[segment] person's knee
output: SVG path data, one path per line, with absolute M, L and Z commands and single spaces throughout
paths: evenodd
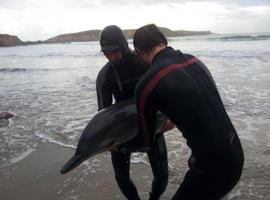
M 125 184 L 130 181 L 130 180 L 129 176 L 127 176 L 123 174 L 119 173 L 115 173 L 115 179 L 116 179 L 118 183 Z
M 161 188 L 166 188 L 166 187 L 168 183 L 169 178 L 169 174 L 167 165 L 161 165 L 163 166 L 159 166 L 158 170 L 155 170 L 154 175 L 154 180 L 157 184 L 158 186 L 159 184 Z
M 162 185 L 166 188 L 168 184 L 168 174 L 167 176 L 163 176 L 161 180 Z
M 157 177 L 155 179 L 156 183 L 162 188 L 166 188 L 168 184 L 168 173 L 164 173 L 162 174 L 161 174 Z

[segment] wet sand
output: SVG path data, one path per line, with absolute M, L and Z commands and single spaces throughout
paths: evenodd
M 0 168 L 0 200 L 85 200 L 125 200 L 116 183 L 109 153 L 103 153 L 89 159 L 72 171 L 64 175 L 60 175 L 60 170 L 73 154 L 75 150 L 70 148 L 66 148 L 56 144 L 44 142 L 39 142 L 35 151 L 34 151 L 24 159 L 7 167 Z M 270 185 L 270 161 L 269 163 L 270 154 L 267 137 L 269 128 L 269 124 L 253 125 L 259 129 L 255 132 L 260 140 L 254 147 L 254 140 L 241 139 L 242 144 L 245 152 L 245 163 L 241 179 L 235 188 L 222 200 L 270 200 L 270 195 L 269 191 Z M 165 192 L 162 196 L 161 200 L 170 200 L 181 182 L 187 170 L 187 160 L 189 156 L 189 151 L 185 144 L 185 141 L 176 130 L 170 133 L 165 135 L 169 154 L 169 183 Z M 148 200 L 148 194 L 151 188 L 152 174 L 149 164 L 143 163 L 131 163 L 131 175 L 132 179 L 136 185 L 142 200 Z M 236 120 L 235 125 L 240 130 L 245 130 L 246 123 L 241 120 Z M 265 141 L 264 145 L 261 141 Z
M 74 150 L 49 143 L 41 143 L 37 149 L 24 159 L 7 167 L 0 169 L 0 200 L 38 200 L 72 200 L 76 199 L 85 200 L 102 200 L 125 199 L 119 190 L 114 179 L 113 171 L 110 160 L 110 153 L 104 153 L 92 158 L 89 161 L 65 175 L 60 175 L 60 170 L 63 165 L 71 156 L 74 152 Z M 148 193 L 151 187 L 152 174 L 148 165 L 141 163 L 131 164 L 131 175 L 136 185 L 142 199 L 148 199 Z M 176 189 L 176 185 L 170 184 L 163 196 L 162 199 L 170 199 Z

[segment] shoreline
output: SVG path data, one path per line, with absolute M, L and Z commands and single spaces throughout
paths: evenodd
M 125 198 L 120 191 L 116 183 L 109 153 L 100 154 L 88 160 L 70 172 L 64 175 L 60 174 L 60 170 L 65 163 L 74 153 L 74 149 L 59 146 L 59 145 L 51 143 L 40 143 L 35 151 L 34 151 L 22 160 L 9 166 L 0 169 L 0 174 L 1 178 L 0 183 L 0 200 L 19 200 L 23 199 L 32 200 L 40 199 L 38 200 L 67 200 L 71 199 L 86 200 L 104 200 L 115 199 L 124 200 Z M 130 171 L 132 179 L 137 187 L 142 200 L 147 199 L 151 188 L 152 174 L 150 166 L 142 163 L 131 163 L 131 169 Z M 171 198 L 178 186 L 170 183 L 169 184 L 161 199 L 167 200 Z
M 35 150 L 23 159 L 6 167 L 0 168 L 0 200 L 19 200 L 23 199 L 32 200 L 90 200 L 124 200 L 126 199 L 120 191 L 115 180 L 113 168 L 111 162 L 110 153 L 101 153 L 89 159 L 70 172 L 64 175 L 60 173 L 61 168 L 70 158 L 76 150 L 69 147 L 64 147 L 54 143 L 44 142 L 38 142 Z M 265 148 L 262 154 L 253 149 L 252 144 L 250 140 L 242 139 L 242 144 L 245 151 L 245 164 L 241 178 L 236 187 L 222 200 L 240 200 L 253 199 L 257 196 L 264 200 L 269 199 L 268 186 L 269 169 L 270 165 L 266 158 L 270 156 L 269 150 L 265 147 L 261 147 L 258 149 Z M 179 147 L 185 151 L 179 153 L 179 157 L 174 157 L 174 151 L 170 148 L 175 148 L 173 144 L 167 147 L 171 153 L 169 161 L 169 181 L 168 186 L 160 200 L 170 200 L 183 180 L 187 167 L 187 158 L 189 154 L 183 146 Z M 148 163 L 141 162 L 137 163 L 131 163 L 130 173 L 139 193 L 141 200 L 147 200 L 151 189 L 152 175 L 151 169 Z M 244 125 L 241 120 L 235 122 L 237 128 L 242 129 Z M 166 138 L 168 142 L 174 138 L 174 134 L 168 134 Z M 262 126 L 260 132 L 261 134 L 268 130 L 268 126 Z M 259 184 L 253 185 L 254 180 Z M 172 162 L 172 160 L 177 160 L 177 162 Z

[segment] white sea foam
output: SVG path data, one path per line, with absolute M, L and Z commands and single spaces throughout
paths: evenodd
M 131 163 L 137 164 L 140 163 L 144 164 L 149 165 L 149 163 L 146 159 L 147 154 L 145 153 L 132 153 L 131 156 Z
M 75 149 L 76 149 L 76 145 L 68 144 L 65 143 L 57 140 L 52 139 L 54 138 L 48 137 L 45 135 L 38 133 L 34 134 L 41 139 L 42 139 L 43 142 L 47 142 L 56 144 L 61 146 L 70 148 Z
M 36 150 L 31 148 L 23 152 L 17 152 L 16 155 L 15 155 L 10 159 L 9 160 L 4 158 L 3 161 L 6 161 L 0 165 L 0 168 L 8 166 L 18 162 L 24 159 L 28 156 L 33 152 Z

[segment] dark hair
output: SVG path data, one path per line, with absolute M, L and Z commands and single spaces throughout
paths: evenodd
M 163 33 L 161 32 L 155 24 L 150 24 L 142 27 L 137 30 L 136 31 L 134 35 L 133 42 L 134 47 L 141 51 L 149 52 L 155 47 L 161 44 L 163 44 L 167 45 L 167 40 Z

